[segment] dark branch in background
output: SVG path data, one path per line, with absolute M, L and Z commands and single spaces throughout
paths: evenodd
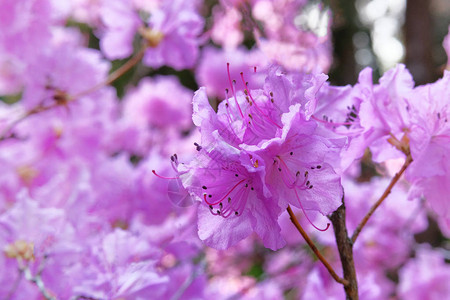
M 348 1 L 338 0 L 329 2 L 333 11 L 333 20 L 332 35 L 334 50 L 334 62 L 330 74 L 330 80 L 333 84 L 338 85 L 355 84 L 357 77 L 357 68 L 355 60 L 355 48 L 353 44 L 353 36 L 358 30 L 357 24 L 359 22 L 354 0 Z
M 287 209 L 288 212 L 291 220 L 300 233 L 317 257 L 323 264 L 335 281 L 344 285 L 345 286 L 349 284 L 347 280 L 342 278 L 338 276 L 332 267 L 325 258 L 324 258 L 315 245 L 301 226 L 292 210 L 290 206 L 288 206 Z
M 432 82 L 436 80 L 438 76 L 438 72 L 433 68 L 432 51 L 432 38 L 433 34 L 430 8 L 431 0 L 407 0 L 404 29 L 405 39 L 405 47 L 406 51 L 405 62 L 415 81 L 416 85 L 420 85 Z
M 346 226 L 345 213 L 345 206 L 344 202 L 329 218 L 332 222 L 336 241 L 342 265 L 344 275 L 344 279 L 349 283 L 344 286 L 346 294 L 346 298 L 350 300 L 358 300 L 358 289 L 357 280 L 353 257 L 353 244 L 350 238 L 349 238 Z

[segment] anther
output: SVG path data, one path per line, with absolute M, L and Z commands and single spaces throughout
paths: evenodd
M 206 186 L 202 186 L 202 188 L 206 190 L 208 188 Z
M 290 152 L 291 157 L 293 154 L 293 152 Z
M 235 177 L 238 177 L 240 175 L 236 174 L 235 173 Z
M 229 204 L 231 201 L 231 197 L 227 197 L 229 198 L 227 199 Z
M 238 216 L 240 214 L 236 211 L 235 210 L 235 215 Z
M 321 169 L 322 166 L 321 165 L 317 165 L 316 169 L 317 167 L 317 169 Z
M 210 210 L 214 209 L 213 208 L 213 206 L 211 205 L 209 205 Z
M 196 146 L 196 150 L 199 151 L 203 148 L 198 144 L 199 143 L 194 142 L 194 146 Z

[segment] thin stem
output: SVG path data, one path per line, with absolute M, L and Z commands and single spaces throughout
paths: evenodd
M 11 137 L 15 135 L 11 133 L 12 134 L 7 134 L 18 124 L 30 116 L 49 109 L 54 107 L 57 105 L 52 105 L 48 107 L 38 106 L 26 112 L 7 126 L 3 130 L 0 135 L 0 141 L 2 141 Z
M 361 221 L 355 230 L 353 234 L 351 239 L 353 243 L 355 242 L 361 231 L 377 208 L 378 208 L 391 192 L 391 191 L 394 186 L 398 181 L 407 168 L 412 162 L 413 160 L 410 154 L 408 154 L 404 163 L 402 167 L 399 172 L 397 172 L 379 199 L 373 205 L 365 216 Z
M 84 96 L 99 89 L 112 83 L 116 80 L 122 76 L 138 63 L 139 63 L 144 56 L 146 50 L 148 46 L 143 45 L 138 52 L 119 68 L 110 74 L 106 80 L 86 90 L 74 95 L 69 98 L 72 100 Z
M 77 94 L 73 95 L 67 95 L 65 101 L 61 102 L 56 102 L 52 105 L 46 106 L 39 105 L 32 109 L 26 112 L 21 116 L 12 122 L 7 126 L 4 129 L 0 134 L 0 142 L 15 135 L 12 134 L 8 135 L 9 132 L 18 124 L 30 116 L 41 112 L 46 111 L 58 106 L 65 105 L 69 102 L 73 101 L 79 98 L 89 94 L 99 89 L 112 83 L 123 75 L 138 63 L 143 57 L 148 46 L 143 45 L 137 53 L 132 57 L 124 64 L 116 70 L 110 74 L 106 80 L 87 89 Z
M 45 300 L 56 300 L 56 298 L 51 295 L 46 289 L 41 277 L 39 274 L 35 276 L 32 275 L 30 270 L 27 266 L 23 271 L 24 271 L 25 278 L 29 281 L 35 284 L 38 288 Z
M 289 214 L 290 218 L 292 222 L 310 247 L 317 257 L 323 264 L 335 281 L 344 285 L 345 286 L 349 284 L 347 280 L 342 278 L 338 276 L 332 267 L 328 262 L 322 255 L 317 248 L 314 243 L 307 234 L 301 226 L 292 210 L 290 206 L 288 204 L 287 210 Z

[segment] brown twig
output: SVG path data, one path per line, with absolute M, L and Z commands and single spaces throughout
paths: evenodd
M 339 253 L 344 275 L 344 279 L 347 280 L 348 284 L 343 286 L 348 300 L 357 300 L 359 296 L 358 295 L 358 287 L 355 268 L 354 264 L 353 253 L 353 244 L 348 235 L 346 224 L 346 211 L 344 201 L 342 201 L 342 205 L 329 217 L 333 225 L 333 229 L 335 234 L 335 238 Z
M 138 52 L 119 68 L 110 74 L 106 80 L 86 90 L 72 96 L 70 96 L 70 100 L 76 99 L 86 95 L 99 89 L 112 83 L 123 75 L 127 72 L 138 63 L 139 63 L 144 56 L 146 50 L 149 46 L 143 45 Z
M 355 230 L 353 234 L 351 239 L 353 243 L 355 242 L 361 231 L 377 208 L 378 208 L 391 192 L 391 191 L 394 186 L 398 181 L 407 168 L 412 162 L 413 160 L 410 154 L 408 154 L 404 163 L 402 167 L 399 172 L 397 172 L 379 199 L 373 205 L 365 216 L 361 221 Z
M 0 135 L 0 142 L 10 137 L 8 134 L 15 126 L 30 116 L 41 112 L 49 110 L 55 107 L 64 105 L 79 98 L 89 94 L 99 89 L 112 83 L 123 75 L 139 62 L 143 57 L 148 46 L 144 44 L 137 53 L 132 57 L 124 64 L 116 70 L 109 75 L 107 79 L 103 82 L 97 84 L 77 94 L 71 95 L 66 95 L 66 98 L 60 102 L 56 102 L 52 105 L 46 106 L 39 105 L 32 109 L 26 112 L 21 116 L 12 122 L 7 126 L 3 130 Z
M 332 267 L 319 251 L 312 240 L 311 240 L 298 221 L 290 206 L 286 207 L 292 222 L 310 247 L 317 257 L 323 264 L 335 281 L 344 285 L 345 286 L 349 284 L 348 280 L 342 278 L 338 276 Z

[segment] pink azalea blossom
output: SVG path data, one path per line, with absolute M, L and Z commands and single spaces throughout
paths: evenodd
M 102 31 L 100 40 L 102 52 L 110 59 L 116 59 L 128 57 L 133 53 L 133 39 L 138 32 L 148 46 L 143 59 L 143 63 L 156 69 L 166 64 L 178 70 L 193 67 L 197 59 L 200 33 L 203 28 L 203 20 L 196 11 L 195 3 L 177 0 L 169 2 L 164 2 L 154 10 L 145 12 L 151 14 L 148 19 L 142 20 L 138 12 L 139 8 L 124 1 L 106 2 L 102 8 L 101 15 L 105 26 Z M 117 18 L 122 21 L 117 23 Z
M 400 284 L 398 290 L 399 299 L 409 299 L 413 300 L 426 299 L 438 299 L 447 297 L 450 293 L 450 289 L 448 283 L 450 279 L 450 267 L 444 262 L 444 258 L 439 252 L 423 247 L 416 252 L 416 257 L 411 259 L 400 271 Z
M 408 180 L 413 183 L 410 198 L 424 196 L 437 214 L 446 220 L 450 220 L 450 198 L 449 194 L 450 188 L 448 182 L 450 182 L 450 158 L 449 154 L 450 146 L 450 106 L 448 101 L 450 76 L 449 72 L 445 71 L 443 78 L 434 83 L 415 88 L 409 99 L 409 107 L 411 118 L 411 125 L 408 129 L 408 135 L 410 142 L 411 155 L 414 160 L 406 174 Z
M 223 46 L 225 49 L 229 48 L 233 49 L 238 47 L 242 43 L 244 36 L 240 25 L 242 21 L 242 14 L 237 8 L 233 7 L 222 7 L 217 5 L 213 8 L 213 12 L 214 24 L 211 30 L 211 39 L 216 43 Z
M 208 95 L 222 99 L 225 94 L 225 90 L 231 86 L 228 84 L 227 63 L 230 65 L 230 74 L 232 78 L 239 79 L 240 73 L 251 74 L 246 80 L 248 81 L 248 86 L 253 89 L 262 88 L 265 76 L 265 71 L 268 62 L 262 53 L 257 50 L 246 50 L 243 48 L 226 49 L 222 50 L 211 47 L 205 47 L 202 51 L 201 59 L 197 69 L 197 79 L 200 85 L 206 87 L 206 91 Z M 236 90 L 241 90 L 245 88 L 241 80 L 236 80 Z

